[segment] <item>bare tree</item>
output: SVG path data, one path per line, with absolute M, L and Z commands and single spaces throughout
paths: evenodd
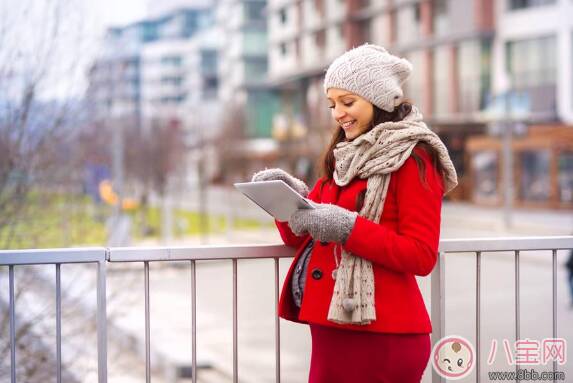
M 214 141 L 220 163 L 220 173 L 216 180 L 225 183 L 231 182 L 233 177 L 239 177 L 239 179 L 245 179 L 248 171 L 248 163 L 241 158 L 245 155 L 243 148 L 248 136 L 246 130 L 246 116 L 244 108 L 235 106 L 227 109 L 222 121 L 223 125 L 219 134 Z
M 83 25 L 82 2 L 78 0 L 10 0 L 0 2 L 0 136 L 0 245 L 3 249 L 18 246 L 34 246 L 34 240 L 43 229 L 37 208 L 56 203 L 58 194 L 79 190 L 82 167 L 75 152 L 76 127 L 84 123 L 83 106 L 76 85 L 81 75 Z M 46 307 L 47 300 L 41 298 L 51 291 L 40 281 L 39 274 L 28 267 L 17 267 L 16 297 L 18 304 L 27 309 L 17 312 L 16 340 L 18 381 L 35 383 L 49 381 L 54 375 L 54 350 L 51 344 L 47 348 L 45 329 L 53 324 L 54 312 Z M 9 380 L 10 346 L 8 332 L 8 313 L 7 294 L 0 294 L 0 382 Z M 69 340 L 79 339 L 91 322 L 79 321 L 74 323 L 86 323 L 82 333 L 77 326 L 66 326 L 70 331 L 65 333 Z M 74 311 L 79 310 L 81 298 L 76 297 L 68 307 Z M 0 281 L 6 282 L 7 267 L 0 267 Z M 64 381 L 80 381 L 64 370 Z M 18 238 L 27 238 L 25 243 L 18 243 Z M 24 227 L 27 232 L 19 232 Z
M 3 91 L 0 97 L 0 235 L 2 247 L 11 247 L 16 234 L 16 224 L 26 218 L 26 208 L 31 206 L 29 199 L 30 192 L 41 187 L 49 189 L 55 185 L 62 185 L 72 177 L 78 174 L 78 169 L 70 170 L 70 166 L 78 164 L 69 160 L 71 141 L 74 136 L 72 127 L 77 125 L 81 119 L 79 102 L 69 97 L 64 99 L 65 93 L 74 89 L 74 74 L 78 72 L 78 58 L 72 55 L 76 41 L 68 35 L 72 30 L 81 36 L 80 21 L 64 17 L 64 15 L 76 15 L 78 9 L 73 0 L 47 0 L 39 3 L 31 0 L 2 2 L 0 12 L 0 87 Z M 59 78 L 65 72 L 67 77 Z

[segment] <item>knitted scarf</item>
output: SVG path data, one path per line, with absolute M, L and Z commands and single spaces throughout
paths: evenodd
M 411 111 L 402 121 L 382 123 L 351 141 L 340 142 L 334 149 L 335 163 L 334 180 L 338 186 L 348 185 L 353 178 L 357 176 L 362 179 L 367 179 L 367 187 L 364 204 L 359 215 L 374 222 L 379 222 L 382 215 L 385 200 L 392 173 L 400 168 L 409 157 L 416 144 L 421 141 L 428 143 L 437 150 L 440 161 L 445 168 L 444 183 L 444 195 L 457 186 L 457 175 L 446 147 L 437 135 L 429 129 L 422 119 L 422 114 L 413 106 Z M 341 324 L 350 324 L 366 325 L 376 320 L 374 290 L 374 276 L 371 262 L 342 250 L 341 260 L 336 275 L 336 280 L 328 314 L 328 320 Z

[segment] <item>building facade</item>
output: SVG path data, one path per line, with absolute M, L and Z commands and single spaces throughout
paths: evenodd
M 280 101 L 280 113 L 274 121 L 273 130 L 276 138 L 293 158 L 284 158 L 283 164 L 309 180 L 318 176 L 310 166 L 320 155 L 318 149 L 324 147 L 333 124 L 323 95 L 322 82 L 324 72 L 331 61 L 346 50 L 366 42 L 382 45 L 395 54 L 411 61 L 415 69 L 404 86 L 405 96 L 420 109 L 429 125 L 447 145 L 459 176 L 460 184 L 448 198 L 483 203 L 501 204 L 503 200 L 503 184 L 486 181 L 483 187 L 480 179 L 489 179 L 479 174 L 475 163 L 491 168 L 491 161 L 483 158 L 494 158 L 497 176 L 502 169 L 499 137 L 492 136 L 492 121 L 485 117 L 502 95 L 509 104 L 520 99 L 516 108 L 527 109 L 527 115 L 520 115 L 533 135 L 522 138 L 533 142 L 540 137 L 539 128 L 552 127 L 547 131 L 561 139 L 560 147 L 539 155 L 539 165 L 530 165 L 536 157 L 528 152 L 515 158 L 515 185 L 522 185 L 515 195 L 518 205 L 554 207 L 568 206 L 572 188 L 570 154 L 568 147 L 572 106 L 572 26 L 573 2 L 567 0 L 269 0 L 269 82 L 277 93 Z M 550 180 L 538 181 L 536 185 L 547 181 L 542 202 L 525 203 L 535 192 L 524 190 L 535 176 L 531 172 L 551 174 Z M 497 142 L 498 151 L 496 155 L 475 156 L 476 151 L 488 146 L 485 142 Z M 480 186 L 491 191 L 496 197 L 481 198 Z M 515 145 L 523 150 L 529 145 L 518 144 L 519 138 L 514 138 Z M 537 167 L 539 171 L 525 170 Z
M 505 126 L 513 126 L 513 137 L 508 145 L 513 153 L 511 163 L 505 167 L 503 140 L 499 132 L 493 131 L 488 135 L 472 138 L 468 144 L 468 163 L 473 185 L 471 199 L 476 202 L 497 205 L 503 203 L 505 190 L 504 171 L 508 171 L 515 205 L 526 207 L 573 208 L 573 17 L 573 2 L 566 0 L 506 0 L 495 2 L 496 21 L 496 36 L 492 49 L 493 95 L 502 95 L 506 102 L 501 118 L 509 120 Z
M 316 152 L 326 141 L 332 124 L 323 94 L 322 81 L 325 69 L 331 61 L 346 50 L 366 42 L 382 45 L 395 54 L 409 59 L 415 68 L 410 79 L 404 84 L 405 96 L 420 108 L 427 121 L 448 145 L 461 180 L 460 186 L 451 197 L 465 199 L 464 176 L 464 147 L 468 136 L 486 131 L 483 123 L 479 122 L 478 115 L 491 86 L 491 47 L 494 34 L 494 12 L 492 0 L 437 0 L 433 1 L 389 0 L 370 1 L 360 0 L 306 0 L 300 1 L 274 0 L 269 3 L 270 47 L 270 83 L 274 85 L 280 97 L 285 128 L 275 124 L 278 137 L 286 136 L 285 143 L 292 146 L 292 141 L 306 142 L 311 144 L 299 146 L 298 160 L 292 166 L 299 169 L 307 168 L 306 177 L 316 176 L 307 158 L 315 159 L 321 154 Z M 287 130 L 290 134 L 282 134 L 281 130 Z
M 217 6 L 217 24 L 222 30 L 224 46 L 220 53 L 220 98 L 222 105 L 223 127 L 226 131 L 225 140 L 220 147 L 223 163 L 221 178 L 226 181 L 243 180 L 251 175 L 251 171 L 258 168 L 270 157 L 276 156 L 277 146 L 271 135 L 272 120 L 278 109 L 278 105 L 275 95 L 266 82 L 268 74 L 267 0 L 220 0 Z
M 87 96 L 93 107 L 93 119 L 126 118 L 133 119 L 140 124 L 143 112 L 142 85 L 143 64 L 142 56 L 147 47 L 165 42 L 172 50 L 194 37 L 198 32 L 213 26 L 213 14 L 211 8 L 184 8 L 154 19 L 145 20 L 120 27 L 110 28 L 106 34 L 101 55 L 95 60 L 90 69 L 88 75 L 89 86 Z M 152 53 L 154 48 L 149 48 Z M 168 66 L 170 62 L 164 62 Z
M 204 2 L 194 7 L 176 9 L 168 13 L 121 27 L 108 29 L 102 53 L 94 62 L 89 73 L 89 86 L 87 94 L 92 109 L 91 122 L 106 126 L 114 130 L 124 127 L 135 127 L 137 134 L 144 135 L 157 126 L 173 126 L 184 134 L 186 148 L 196 148 L 207 138 L 216 135 L 218 125 L 218 52 L 221 46 L 220 33 L 215 29 L 213 7 Z M 197 152 L 189 152 L 186 169 L 187 173 L 181 179 L 187 183 L 194 183 L 197 177 Z

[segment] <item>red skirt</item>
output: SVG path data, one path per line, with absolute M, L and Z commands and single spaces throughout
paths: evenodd
M 340 329 L 311 324 L 312 349 L 309 378 L 309 383 L 419 383 L 429 360 L 431 349 L 430 334 L 396 334 L 365 332 Z

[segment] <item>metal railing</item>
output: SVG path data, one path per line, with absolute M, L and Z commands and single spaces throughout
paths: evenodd
M 28 265 L 55 265 L 56 305 L 56 377 L 58 383 L 62 382 L 61 335 L 61 282 L 61 264 L 81 263 L 86 264 L 93 263 L 97 264 L 97 332 L 98 382 L 103 383 L 107 382 L 107 333 L 106 288 L 106 264 L 108 251 L 104 248 L 85 248 L 83 249 L 63 249 L 41 250 L 0 251 L 0 266 L 8 266 L 9 276 L 9 309 L 10 365 L 11 382 L 16 383 L 16 344 L 15 285 L 14 270 L 15 266 Z
M 278 307 L 280 282 L 279 273 L 279 259 L 294 256 L 294 250 L 281 245 L 215 246 L 156 248 L 103 248 L 0 251 L 0 266 L 9 266 L 9 287 L 11 382 L 16 383 L 16 346 L 15 331 L 16 327 L 14 281 L 14 267 L 21 265 L 55 265 L 56 303 L 56 328 L 57 382 L 61 383 L 61 302 L 60 265 L 72 263 L 97 263 L 97 333 L 98 383 L 107 383 L 107 322 L 106 299 L 106 272 L 107 262 L 139 262 L 143 263 L 145 298 L 145 367 L 146 383 L 151 381 L 150 353 L 151 347 L 150 331 L 149 262 L 190 261 L 191 312 L 192 382 L 197 382 L 196 284 L 196 261 L 207 260 L 228 260 L 232 262 L 233 285 L 233 382 L 238 382 L 238 333 L 237 264 L 240 259 L 274 259 L 275 311 L 275 359 L 276 383 L 281 381 L 280 325 L 277 313 Z M 573 248 L 573 236 L 554 237 L 498 238 L 444 240 L 440 241 L 438 263 L 431 275 L 431 318 L 434 325 L 432 336 L 433 344 L 445 335 L 445 254 L 450 253 L 470 252 L 476 255 L 476 381 L 480 382 L 481 270 L 481 261 L 483 253 L 506 251 L 514 251 L 515 260 L 515 338 L 520 340 L 520 289 L 519 260 L 521 251 L 538 250 L 552 250 L 553 337 L 557 338 L 557 280 L 557 250 Z M 443 382 L 442 378 L 433 371 L 432 383 Z M 553 366 L 554 372 L 557 366 L 555 361 Z
M 476 253 L 476 327 L 475 332 L 476 360 L 475 367 L 476 382 L 481 382 L 481 360 L 480 356 L 481 346 L 481 283 L 482 277 L 481 270 L 482 254 L 493 252 L 505 252 L 510 251 L 514 252 L 515 272 L 514 277 L 515 309 L 515 337 L 516 341 L 520 339 L 520 251 L 540 250 L 552 251 L 552 337 L 557 339 L 557 250 L 573 249 L 573 236 L 560 236 L 558 237 L 530 237 L 500 238 L 450 239 L 440 241 L 438 262 L 432 273 L 431 280 L 431 317 L 434 328 L 432 334 L 432 344 L 434 344 L 445 335 L 445 253 Z M 444 382 L 445 380 L 432 370 L 432 383 Z M 556 372 L 556 361 L 553 361 L 553 372 Z M 515 365 L 517 373 L 519 365 Z

